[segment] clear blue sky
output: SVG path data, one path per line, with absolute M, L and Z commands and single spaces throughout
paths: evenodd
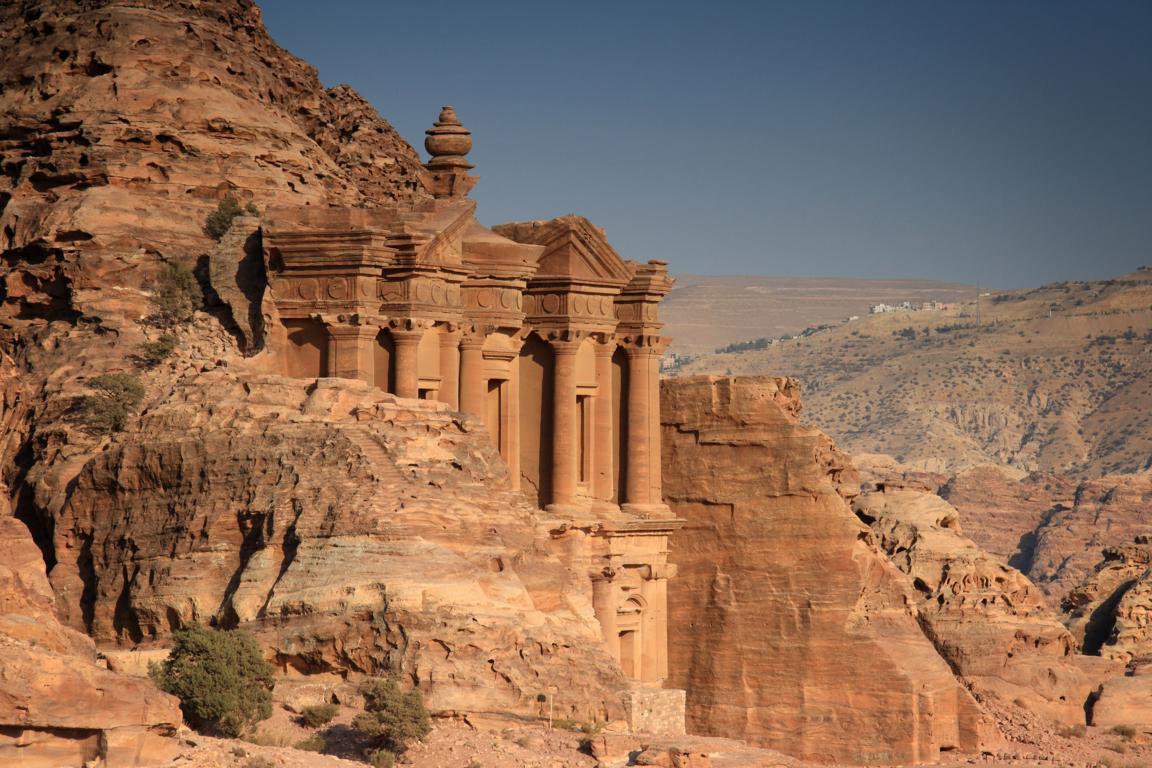
M 479 219 L 488 224 L 577 212 L 599 224 L 626 258 L 667 258 L 677 272 L 808 276 L 925 277 L 1011 287 L 1115 275 L 1152 262 L 1152 0 L 818 0 L 714 2 L 459 2 L 264 0 L 266 26 L 281 45 L 316 66 L 326 86 L 346 82 L 356 88 L 422 152 L 423 132 L 447 102 L 474 133 Z

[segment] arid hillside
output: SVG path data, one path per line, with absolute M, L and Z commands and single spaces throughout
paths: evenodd
M 678 274 L 676 286 L 660 308 L 672 340 L 671 349 L 684 355 L 709 354 L 724 346 L 758 337 L 776 337 L 801 333 L 808 327 L 839 323 L 853 315 L 866 316 L 870 307 L 879 303 L 898 304 L 905 301 L 920 303 L 927 301 L 956 302 L 975 298 L 975 286 L 924 280 L 858 280 L 839 278 L 799 278 L 752 276 L 711 276 Z
M 785 374 L 797 378 L 803 386 L 808 417 L 852 453 L 885 453 L 932 470 L 949 472 L 984 463 L 1005 464 L 1028 471 L 1050 470 L 1088 477 L 1147 469 L 1152 456 L 1152 271 L 1146 269 L 1108 281 L 1056 283 L 1032 290 L 983 296 L 978 319 L 974 301 L 944 310 L 871 314 L 809 336 L 778 342 L 765 349 L 701 356 L 683 368 L 685 373 Z M 746 326 L 746 339 L 771 335 L 771 319 Z

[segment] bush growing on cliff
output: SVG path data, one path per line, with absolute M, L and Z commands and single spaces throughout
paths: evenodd
M 153 290 L 152 301 L 156 308 L 159 324 L 169 327 L 185 323 L 193 318 L 195 311 L 202 305 L 202 294 L 195 276 L 189 267 L 181 262 L 168 262 L 163 265 Z
M 431 729 L 429 716 L 419 689 L 406 692 L 401 690 L 396 679 L 390 678 L 373 680 L 364 690 L 365 711 L 354 718 L 353 725 L 359 732 L 372 740 L 372 746 L 381 751 L 402 753 L 410 741 L 424 737 Z
M 80 401 L 80 411 L 86 425 L 93 431 L 100 434 L 110 434 L 124 429 L 130 416 L 135 412 L 144 396 L 144 387 L 138 378 L 128 373 L 112 373 L 94 377 L 87 384 L 95 393 L 85 397 Z
M 215 240 L 220 240 L 230 229 L 234 219 L 245 214 L 252 215 L 258 215 L 258 210 L 251 201 L 243 209 L 232 194 L 228 193 L 219 203 L 216 210 L 209 214 L 205 222 L 204 233 Z
M 236 738 L 260 721 L 270 717 L 274 669 L 263 657 L 255 638 L 245 632 L 211 630 L 198 624 L 174 632 L 172 649 L 165 662 L 149 665 L 149 674 L 161 689 L 178 697 L 186 719 L 193 728 Z
M 142 343 L 139 348 L 139 358 L 144 365 L 151 368 L 158 365 L 170 356 L 177 346 L 178 340 L 176 336 L 169 333 L 164 333 L 156 340 Z
M 317 728 L 330 722 L 339 713 L 339 707 L 329 702 L 304 706 L 300 714 L 300 720 L 302 724 L 308 727 Z

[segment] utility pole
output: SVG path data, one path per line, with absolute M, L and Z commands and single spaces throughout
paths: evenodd
M 981 325 L 981 304 L 980 285 L 978 280 L 976 283 L 976 320 L 977 328 L 979 329 Z

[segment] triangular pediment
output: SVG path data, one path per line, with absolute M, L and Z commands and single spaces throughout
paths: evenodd
M 547 221 L 523 222 L 500 225 L 492 229 L 499 234 L 518 242 L 544 246 L 544 251 L 540 258 L 536 279 L 561 279 L 579 283 L 616 286 L 626 285 L 632 278 L 634 272 L 609 243 L 602 230 L 583 217 L 570 215 Z

